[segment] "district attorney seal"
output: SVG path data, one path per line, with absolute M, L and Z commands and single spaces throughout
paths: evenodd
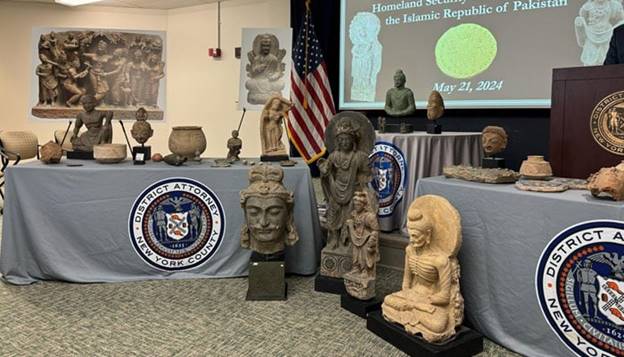
M 174 271 L 188 270 L 200 266 L 209 260 L 217 250 L 222 242 L 225 230 L 225 217 L 222 205 L 217 196 L 210 189 L 199 182 L 188 178 L 169 178 L 154 183 L 142 192 L 133 205 L 129 219 L 129 230 L 130 238 L 136 252 L 146 263 L 161 270 Z
M 612 94 L 602 99 L 596 106 L 591 114 L 590 127 L 593 138 L 602 148 L 614 154 L 624 156 L 624 91 L 620 91 Z
M 604 220 L 583 222 L 568 228 L 556 236 L 547 246 L 540 257 L 536 274 L 536 287 L 538 300 L 543 313 L 549 325 L 567 347 L 580 356 L 624 356 L 624 222 Z

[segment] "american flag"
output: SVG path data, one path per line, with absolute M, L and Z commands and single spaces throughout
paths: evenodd
M 293 67 L 291 73 L 291 100 L 293 105 L 290 112 L 287 127 L 289 138 L 306 162 L 311 163 L 325 154 L 324 136 L 325 130 L 330 120 L 335 113 L 335 109 L 325 62 L 315 32 L 314 24 L 312 22 L 309 9 L 306 14 L 293 51 Z

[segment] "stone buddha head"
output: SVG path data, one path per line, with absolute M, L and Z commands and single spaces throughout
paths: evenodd
M 443 116 L 445 110 L 444 101 L 440 93 L 434 90 L 431 93 L 428 99 L 427 108 L 427 118 L 430 120 L 436 120 Z
M 506 131 L 502 127 L 494 126 L 488 126 L 482 130 L 482 144 L 483 150 L 486 156 L 490 156 L 495 155 L 503 151 L 507 147 L 508 137 Z
M 422 248 L 429 245 L 431 241 L 433 230 L 433 225 L 426 215 L 423 214 L 422 211 L 416 208 L 409 209 L 408 216 L 407 227 L 410 241 L 409 244 L 414 248 Z
M 395 89 L 396 88 L 403 88 L 405 85 L 406 81 L 406 77 L 404 73 L 401 69 L 400 69 L 396 71 L 394 77 L 393 76 L 394 82 Z
M 241 206 L 244 212 L 245 223 L 241 231 L 241 246 L 262 254 L 273 254 L 284 250 L 286 245 L 294 245 L 299 238 L 295 228 L 293 215 L 294 195 L 283 186 L 283 171 L 280 167 L 261 164 L 251 169 L 249 176 L 250 185 L 240 193 Z

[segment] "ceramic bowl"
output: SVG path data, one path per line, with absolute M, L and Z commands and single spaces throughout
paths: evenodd
M 125 144 L 100 144 L 93 147 L 94 151 L 93 152 L 95 160 L 100 163 L 118 163 L 122 161 L 126 158 L 127 154 L 127 148 Z

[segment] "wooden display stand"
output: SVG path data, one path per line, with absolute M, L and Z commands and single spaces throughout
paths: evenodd
M 592 135 L 590 129 L 590 117 L 595 106 L 605 97 L 613 93 L 624 90 L 624 65 L 610 65 L 602 66 L 553 69 L 552 104 L 550 120 L 550 152 L 549 159 L 555 176 L 575 178 L 586 178 L 603 167 L 614 166 L 624 160 L 624 156 L 615 155 L 607 151 L 597 144 Z

